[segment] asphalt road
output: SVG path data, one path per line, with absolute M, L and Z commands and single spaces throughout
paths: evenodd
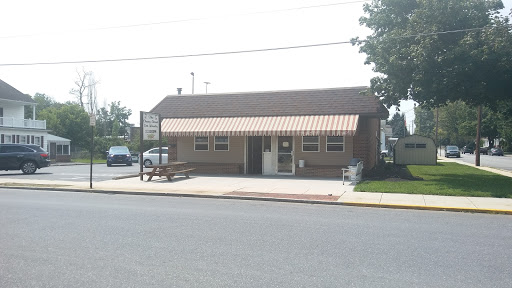
M 512 156 L 507 155 L 505 156 L 496 156 L 484 155 L 480 155 L 480 162 L 481 166 L 490 167 L 510 171 L 512 171 Z M 475 154 L 461 154 L 461 158 L 449 158 L 451 159 L 455 159 L 459 161 L 463 161 L 475 165 Z
M 17 287 L 512 287 L 512 250 L 510 246 L 512 235 L 512 216 L 481 214 L 404 210 L 250 201 L 100 194 L 0 189 L 0 288 Z

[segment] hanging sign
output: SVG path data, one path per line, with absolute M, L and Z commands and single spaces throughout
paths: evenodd
M 144 112 L 143 115 L 143 122 L 141 126 L 142 126 L 143 130 L 143 140 L 159 140 L 160 128 L 159 114 L 153 113 L 148 113 Z

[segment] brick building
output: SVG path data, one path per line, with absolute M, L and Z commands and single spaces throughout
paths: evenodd
M 365 169 L 371 169 L 376 165 L 379 155 L 380 120 L 388 118 L 388 111 L 377 98 L 364 92 L 368 87 L 350 87 L 346 88 L 314 89 L 306 90 L 190 95 L 177 95 L 167 96 L 149 112 L 161 114 L 161 129 L 163 137 L 168 137 L 169 149 L 169 161 L 185 161 L 199 173 L 220 174 L 246 174 L 316 176 L 337 177 L 341 175 L 341 167 L 346 167 L 352 158 L 359 158 L 363 160 Z

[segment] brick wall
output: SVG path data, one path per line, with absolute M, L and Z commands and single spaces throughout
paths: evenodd
M 71 155 L 56 155 L 55 163 L 56 162 L 71 162 Z
M 193 173 L 204 174 L 244 174 L 244 163 L 207 163 L 189 162 L 186 164 L 187 168 L 196 168 Z
M 295 173 L 296 176 L 301 177 L 342 177 L 342 175 L 341 166 L 312 166 L 300 168 L 301 167 L 296 166 Z
M 356 135 L 354 136 L 353 151 L 354 158 L 361 158 L 364 162 L 363 170 L 368 170 L 373 168 L 376 164 L 377 154 L 377 134 L 376 134 L 379 129 L 379 123 L 377 118 L 363 118 L 361 117 L 359 121 Z
M 176 161 L 177 161 L 177 137 L 168 137 L 168 156 L 169 162 Z

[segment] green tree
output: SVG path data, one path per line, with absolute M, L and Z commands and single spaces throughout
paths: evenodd
M 60 105 L 56 100 L 50 96 L 43 93 L 35 93 L 35 95 L 31 98 L 37 103 L 36 106 L 36 120 L 38 120 L 39 116 L 39 112 L 53 106 Z M 28 105 L 29 106 L 25 106 L 25 118 L 28 119 L 32 119 L 33 113 L 33 111 L 32 106 Z
M 374 0 L 369 4 L 364 4 L 363 9 L 367 16 L 360 17 L 360 24 L 372 29 L 373 33 L 364 41 L 354 38 L 352 43 L 360 46 L 360 52 L 367 54 L 365 63 L 374 65 L 373 70 L 381 75 L 371 79 L 371 90 L 379 96 L 387 106 L 398 105 L 400 100 L 412 99 L 426 108 L 438 107 L 450 102 L 461 100 L 473 107 L 480 105 L 495 107 L 499 101 L 508 99 L 512 88 L 511 49 L 512 39 L 508 19 L 499 15 L 499 10 L 504 7 L 500 0 L 478 1 L 440 0 Z
M 392 127 L 393 135 L 393 137 L 397 138 L 401 138 L 406 136 L 409 135 L 408 131 L 406 130 L 405 121 L 404 115 L 397 112 L 396 112 L 390 121 L 388 121 L 390 126 Z
M 46 120 L 48 129 L 53 131 L 57 135 L 72 140 L 72 145 L 80 147 L 89 147 L 91 139 L 89 121 L 89 115 L 77 104 L 68 104 L 67 104 L 50 107 L 40 112 L 39 118 Z
M 129 109 L 121 105 L 120 101 L 115 101 L 108 105 L 108 109 L 104 107 L 100 108 L 97 113 L 98 117 L 97 118 L 98 124 L 97 122 L 98 136 L 113 136 L 115 132 L 117 135 L 124 135 L 128 127 L 130 127 L 128 120 L 132 113 L 131 109 Z M 114 121 L 117 121 L 118 125 L 114 130 Z
M 434 111 L 430 109 L 426 109 L 421 106 L 414 107 L 415 117 L 415 134 L 431 138 L 435 140 L 435 129 L 436 125 L 434 115 Z

